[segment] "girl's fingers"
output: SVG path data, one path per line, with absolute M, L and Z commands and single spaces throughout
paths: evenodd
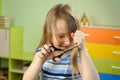
M 52 46 L 49 44 L 45 44 L 41 49 L 41 55 L 40 53 L 41 57 L 46 57 L 47 58 L 51 56 L 52 54 L 51 53 L 55 50 L 49 46 Z
M 85 34 L 79 30 L 77 30 L 74 35 L 74 39 L 73 37 L 74 41 L 74 43 L 78 43 L 76 44 L 80 45 L 83 43 L 84 43 L 85 38 Z
M 74 35 L 75 38 L 75 36 L 80 37 L 85 37 L 85 35 L 82 31 L 78 30 L 77 29 Z
M 49 45 L 45 44 L 43 47 L 45 51 L 46 49 L 47 54 L 48 53 L 50 52 L 50 48 Z
M 41 52 L 37 52 L 36 54 L 41 58 L 45 58 L 44 54 Z

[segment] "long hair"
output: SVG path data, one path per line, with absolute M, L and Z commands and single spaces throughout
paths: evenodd
M 52 35 L 52 29 L 55 28 L 56 22 L 58 19 L 64 19 L 66 22 L 68 27 L 67 27 L 69 35 L 71 32 L 75 32 L 75 31 L 80 29 L 79 22 L 76 14 L 73 8 L 70 6 L 66 4 L 65 5 L 63 4 L 58 4 L 56 5 L 52 8 L 51 8 L 46 17 L 46 18 L 43 28 L 43 33 L 40 43 L 38 47 L 40 47 L 44 45 L 44 44 L 48 44 L 52 43 L 52 39 L 51 41 Z M 78 66 L 76 58 L 77 60 L 78 50 L 76 47 L 75 49 L 73 49 L 72 53 L 71 62 L 73 66 L 73 70 L 76 71 L 78 71 Z

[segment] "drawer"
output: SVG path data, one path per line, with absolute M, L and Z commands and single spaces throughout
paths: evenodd
M 120 75 L 108 74 L 103 73 L 99 73 L 100 79 L 101 80 L 120 80 Z
M 104 44 L 90 43 L 86 43 L 86 46 L 91 57 L 94 58 L 101 58 L 105 59 L 106 58 L 107 59 L 120 60 L 120 45 L 114 45 Z
M 95 66 L 98 72 L 102 73 L 113 74 L 120 75 L 120 60 L 116 60 L 102 59 L 94 59 L 96 58 L 92 59 L 94 64 L 95 64 Z
M 84 33 L 88 35 L 86 38 L 86 41 L 89 42 L 100 43 L 113 44 L 119 44 L 120 46 L 120 30 L 109 29 L 95 28 L 81 28 L 81 29 Z

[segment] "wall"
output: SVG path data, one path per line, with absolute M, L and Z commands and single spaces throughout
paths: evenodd
M 2 0 L 0 0 L 0 17 L 2 14 Z
M 120 0 L 2 0 L 2 14 L 5 16 L 10 16 L 12 19 L 12 26 L 23 26 L 25 31 L 24 32 L 24 48 L 23 48 L 25 52 L 33 52 L 37 46 L 39 42 L 41 35 L 42 31 L 42 27 L 44 23 L 45 17 L 48 11 L 54 4 L 59 3 L 67 3 L 74 7 L 75 8 L 79 18 L 85 10 L 89 15 L 93 23 L 93 24 L 108 25 L 120 26 L 120 8 L 119 10 L 120 4 L 119 6 Z

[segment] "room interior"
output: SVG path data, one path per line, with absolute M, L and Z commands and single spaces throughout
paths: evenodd
M 120 9 L 119 11 L 120 4 L 119 6 L 120 1 L 118 0 L 53 0 L 49 1 L 45 0 L 0 0 L 0 16 L 8 18 L 9 16 L 10 21 L 10 25 L 8 26 L 0 26 L 0 72 L 1 74 L 1 72 L 6 74 L 8 80 L 22 80 L 23 73 L 24 73 L 29 64 L 32 60 L 34 56 L 35 49 L 36 49 L 39 43 L 42 33 L 42 31 L 46 15 L 50 8 L 54 5 L 58 3 L 65 3 L 69 4 L 75 8 L 76 12 L 81 23 L 81 29 L 87 36 L 86 41 L 86 45 L 89 53 L 98 71 L 100 76 L 100 80 L 120 80 L 120 22 L 119 24 L 120 18 Z M 0 79 L 6 80 L 6 75 L 5 77 L 1 75 L 0 75 Z M 84 17 L 85 21 L 81 19 Z

